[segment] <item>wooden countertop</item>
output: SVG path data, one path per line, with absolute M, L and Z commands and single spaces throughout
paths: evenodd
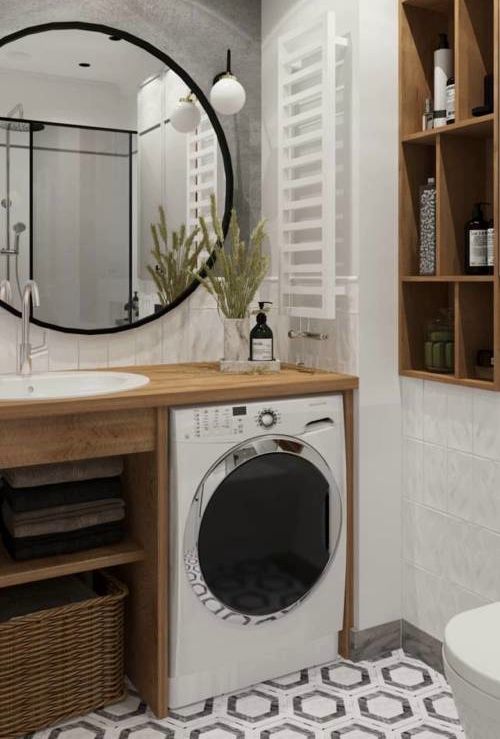
M 186 364 L 109 368 L 109 371 L 129 371 L 147 375 L 150 379 L 149 384 L 140 388 L 122 393 L 84 398 L 23 401 L 0 401 L 0 420 L 56 416 L 91 412 L 167 406 L 194 405 L 215 402 L 225 402 L 328 393 L 358 388 L 357 377 L 318 370 L 300 370 L 292 366 L 285 366 L 280 373 L 234 375 L 222 374 L 215 363 Z

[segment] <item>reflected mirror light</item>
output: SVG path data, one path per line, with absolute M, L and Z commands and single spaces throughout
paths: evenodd
M 19 310 L 23 283 L 32 277 L 40 287 L 40 304 L 33 316 L 44 324 L 80 331 L 107 331 L 125 327 L 159 313 L 180 297 L 192 284 L 192 255 L 200 268 L 209 255 L 195 239 L 188 254 L 171 235 L 185 227 L 187 235 L 197 226 L 199 215 L 210 216 L 210 195 L 215 194 L 222 220 L 226 196 L 225 165 L 218 136 L 204 107 L 191 95 L 191 85 L 160 59 L 116 34 L 94 30 L 57 29 L 24 36 L 0 48 L 0 281 L 8 279 L 12 288 L 11 304 Z

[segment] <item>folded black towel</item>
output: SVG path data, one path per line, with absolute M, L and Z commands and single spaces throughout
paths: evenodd
M 66 483 L 13 489 L 5 479 L 3 486 L 3 495 L 8 502 L 13 512 L 25 512 L 65 505 L 75 504 L 121 497 L 121 481 L 120 477 L 116 477 Z
M 105 524 L 62 534 L 53 534 L 41 536 L 17 538 L 13 538 L 2 523 L 2 536 L 5 547 L 12 558 L 19 561 L 55 555 L 72 553 L 114 544 L 120 542 L 124 536 L 124 527 L 122 521 L 109 524 Z
M 1 589 L 0 590 L 0 622 L 5 622 L 13 618 L 73 603 L 85 601 L 96 597 L 95 591 L 76 575 Z

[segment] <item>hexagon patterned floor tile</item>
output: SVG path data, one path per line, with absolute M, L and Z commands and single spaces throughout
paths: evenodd
M 66 721 L 58 726 L 31 735 L 24 739 L 387 739 L 464 739 L 451 693 L 444 677 L 423 663 L 398 651 L 376 662 L 353 663 L 342 659 L 316 668 L 305 668 L 297 672 L 174 711 L 164 720 L 156 719 L 131 685 L 124 700 L 83 717 Z

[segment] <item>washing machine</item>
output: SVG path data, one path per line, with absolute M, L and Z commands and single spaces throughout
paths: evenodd
M 173 409 L 170 416 L 171 514 L 169 705 L 177 708 L 334 659 L 338 654 L 338 636 L 343 620 L 346 560 L 346 533 L 345 444 L 342 395 L 329 395 Z

